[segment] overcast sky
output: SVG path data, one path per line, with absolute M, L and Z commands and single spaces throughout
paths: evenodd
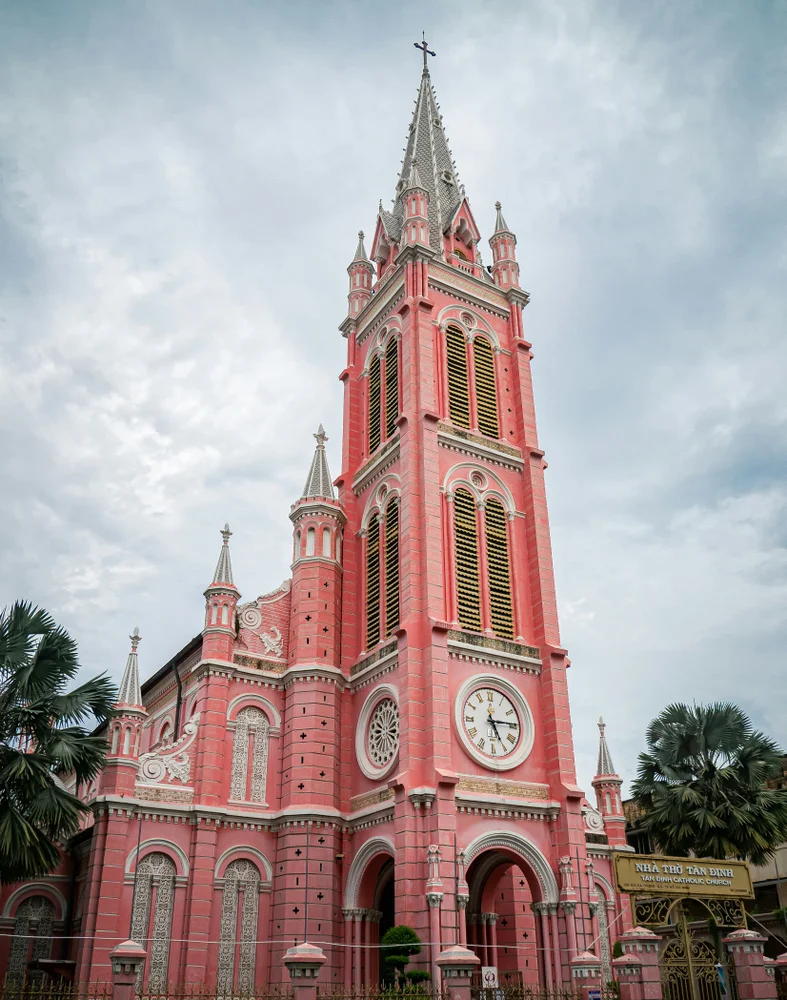
M 46 606 L 77 637 L 85 669 L 120 676 L 132 627 L 139 624 L 141 669 L 147 677 L 197 633 L 225 519 L 230 521 L 236 581 L 248 601 L 289 576 L 289 506 L 303 486 L 318 422 L 325 422 L 332 473 L 338 476 L 344 342 L 336 327 L 346 313 L 346 269 L 360 227 L 373 232 L 378 198 L 390 202 L 421 72 L 413 44 L 423 29 L 436 52 L 431 71 L 457 164 L 486 243 L 498 197 L 517 236 L 523 286 L 533 295 L 524 320 L 532 345 L 539 428 L 549 464 L 547 481 L 563 638 L 572 658 L 571 691 L 579 777 L 587 791 L 595 768 L 596 719 L 603 712 L 615 763 L 630 781 L 648 720 L 670 700 L 734 699 L 770 734 L 787 744 L 787 393 L 787 5 L 784 1 L 580 0 L 397 2 L 0 0 L 0 418 L 3 430 L 0 603 L 23 597 Z

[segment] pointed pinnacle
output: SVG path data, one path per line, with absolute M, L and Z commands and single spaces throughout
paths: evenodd
M 135 626 L 131 635 L 129 636 L 131 643 L 132 652 L 136 652 L 141 639 L 139 628 Z

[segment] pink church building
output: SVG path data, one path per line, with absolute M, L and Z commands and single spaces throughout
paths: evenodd
M 547 988 L 570 983 L 572 958 L 590 949 L 610 976 L 611 943 L 629 926 L 627 908 L 613 891 L 612 856 L 627 849 L 620 786 L 601 726 L 595 807 L 587 802 L 576 780 L 567 684 L 568 658 L 559 634 L 544 478 L 546 463 L 537 435 L 531 369 L 515 236 L 497 203 L 489 267 L 482 265 L 479 228 L 458 176 L 428 70 L 424 67 L 392 208 L 379 210 L 368 256 L 362 233 L 349 266 L 348 314 L 339 327 L 346 344 L 341 471 L 331 479 L 321 426 L 303 491 L 289 510 L 293 536 L 291 576 L 274 591 L 244 602 L 233 575 L 227 525 L 214 575 L 207 580 L 202 631 L 141 684 L 136 631 L 120 686 L 118 714 L 107 726 L 108 762 L 97 783 L 76 790 L 92 807 L 92 821 L 65 850 L 61 869 L 46 878 L 1 890 L 0 974 L 19 976 L 45 959 L 83 982 L 109 980 L 111 948 L 130 935 L 149 953 L 143 980 L 152 993 L 175 983 L 198 984 L 228 996 L 286 980 L 282 953 L 305 939 L 320 946 L 328 958 L 320 982 L 350 989 L 379 983 L 379 937 L 395 923 L 413 926 L 426 946 L 414 964 L 439 976 L 435 957 L 452 943 L 464 943 L 504 978 Z

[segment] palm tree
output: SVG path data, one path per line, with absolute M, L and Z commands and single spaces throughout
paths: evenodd
M 638 776 L 632 787 L 633 796 L 644 812 L 641 824 L 666 855 L 747 859 L 759 865 L 770 857 L 775 847 L 787 840 L 787 790 L 766 787 L 766 781 L 782 775 L 782 751 L 775 742 L 756 730 L 741 709 L 730 703 L 688 706 L 680 703 L 667 706 L 649 725 L 646 736 L 647 750 L 639 756 Z
M 44 875 L 58 864 L 60 856 L 58 843 L 74 834 L 87 807 L 64 787 L 62 776 L 72 775 L 78 784 L 93 779 L 101 769 L 106 755 L 106 742 L 103 736 L 92 735 L 82 723 L 109 718 L 116 695 L 114 685 L 104 676 L 96 677 L 70 691 L 64 690 L 79 670 L 76 644 L 66 630 L 56 625 L 47 611 L 19 601 L 0 613 L 0 884 Z

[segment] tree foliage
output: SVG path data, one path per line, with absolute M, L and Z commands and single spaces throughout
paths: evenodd
M 19 601 L 0 613 L 0 884 L 41 876 L 55 867 L 59 860 L 58 843 L 78 831 L 80 816 L 88 809 L 63 786 L 62 776 L 74 775 L 78 783 L 88 782 L 99 773 L 105 760 L 106 744 L 104 737 L 91 735 L 84 723 L 108 719 L 117 693 L 107 677 L 98 676 L 68 691 L 67 687 L 79 670 L 76 644 L 64 628 L 57 626 L 47 611 Z
M 417 933 L 411 927 L 404 925 L 397 925 L 388 929 L 382 937 L 380 944 L 384 968 L 384 979 L 387 983 L 396 984 L 401 984 L 406 977 L 405 968 L 413 956 L 420 954 L 421 950 L 421 943 Z
M 747 859 L 758 865 L 771 856 L 775 847 L 787 839 L 787 790 L 765 787 L 765 782 L 782 774 L 782 751 L 776 743 L 754 728 L 747 716 L 734 704 L 721 702 L 705 705 L 670 704 L 650 724 L 646 734 L 647 750 L 639 755 L 638 775 L 632 787 L 633 796 L 643 811 L 641 825 L 666 855 Z

